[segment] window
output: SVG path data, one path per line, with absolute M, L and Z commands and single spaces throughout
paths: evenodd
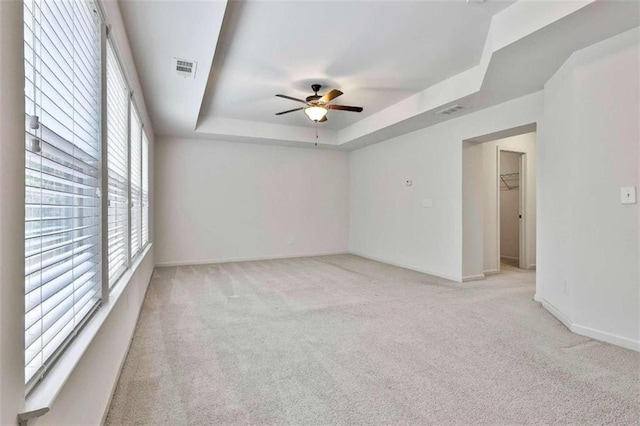
M 131 199 L 131 258 L 134 258 L 142 247 L 141 239 L 142 217 L 142 195 L 141 191 L 142 167 L 141 155 L 142 133 L 141 121 L 134 105 L 131 102 L 130 109 L 130 177 Z
M 108 270 L 109 286 L 113 285 L 126 269 L 128 262 L 127 250 L 128 224 L 128 161 L 129 157 L 128 140 L 129 92 L 127 84 L 112 44 L 107 42 L 107 107 L 106 111 L 107 123 L 107 158 L 108 188 L 108 220 L 107 224 L 108 234 Z
M 25 378 L 27 393 L 37 384 L 102 301 L 108 299 L 108 291 L 130 266 L 130 259 L 137 255 L 149 241 L 149 142 L 130 94 L 130 90 L 113 41 L 107 36 L 97 4 L 90 0 L 54 1 L 24 0 L 25 110 L 25 356 Z M 104 264 L 102 246 L 107 251 Z M 103 275 L 108 285 L 103 286 Z
M 99 16 L 93 3 L 85 1 L 63 2 L 24 0 L 25 56 L 26 148 L 25 229 L 25 377 L 28 389 L 37 382 L 78 329 L 99 304 L 101 297 L 101 204 L 100 195 L 101 117 L 100 113 L 101 93 L 101 41 Z
M 149 196 L 148 192 L 149 182 L 149 163 L 148 159 L 149 151 L 149 144 L 146 132 L 143 132 L 142 153 L 142 244 L 143 248 L 148 242 L 149 236 Z

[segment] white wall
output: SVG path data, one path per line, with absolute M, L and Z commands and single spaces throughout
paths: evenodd
M 505 179 L 508 187 L 503 183 L 500 188 L 500 256 L 512 259 L 519 259 L 520 227 L 520 190 L 518 180 L 506 177 Z M 512 152 L 502 152 L 500 155 L 500 174 L 510 174 L 519 173 L 520 158 L 520 154 Z M 535 238 L 535 233 L 530 237 Z
M 539 147 L 539 222 L 538 297 L 553 312 L 576 332 L 640 350 L 640 313 L 639 308 L 640 278 L 638 264 L 640 263 L 638 205 L 620 205 L 620 186 L 638 185 L 640 128 L 637 121 L 640 116 L 639 57 L 640 32 L 637 28 L 575 53 L 545 86 L 544 95 L 545 108 L 543 133 Z
M 483 188 L 484 176 L 483 147 L 477 143 L 464 141 L 463 146 L 463 187 L 462 191 L 463 237 L 463 255 L 462 263 L 463 267 L 462 276 L 463 281 L 484 279 L 484 208 L 483 203 L 484 193 Z
M 528 133 L 494 141 L 482 143 L 484 167 L 485 172 L 484 177 L 484 266 L 485 273 L 495 272 L 499 267 L 500 260 L 497 255 L 499 246 L 499 233 L 497 228 L 498 188 L 496 184 L 497 180 L 497 149 L 526 153 L 525 173 L 526 215 L 522 215 L 525 222 L 526 242 L 525 264 L 529 269 L 536 266 L 536 236 L 537 230 L 536 226 L 537 168 L 536 133 Z
M 24 145 L 18 142 L 24 139 L 23 16 L 23 6 L 21 1 L 0 1 L 0 130 L 0 234 L 0 425 L 16 424 L 17 414 L 31 403 L 25 400 L 24 374 L 24 315 L 23 311 L 24 301 Z M 122 291 L 120 299 L 108 302 L 95 317 L 110 309 L 110 313 L 89 345 L 51 405 L 49 413 L 31 424 L 100 424 L 105 413 L 132 335 L 154 263 L 153 247 L 151 248 Z M 112 25 L 112 33 L 117 41 L 142 119 L 149 134 L 151 156 L 153 152 L 153 131 L 147 112 L 117 2 L 110 0 L 104 3 L 108 23 Z M 72 345 L 55 366 L 54 370 L 65 362 L 65 355 L 78 350 Z M 150 161 L 150 189 L 153 190 L 153 161 Z M 151 198 L 150 224 L 153 225 L 153 198 Z M 34 395 L 50 379 L 51 375 L 35 390 Z
M 537 122 L 542 112 L 542 94 L 537 93 L 361 149 L 350 153 L 350 251 L 363 256 L 460 281 L 463 276 L 462 255 L 463 251 L 462 214 L 462 141 L 480 136 Z M 431 200 L 432 208 L 423 207 L 424 200 Z M 404 186 L 407 179 L 413 180 L 413 186 Z
M 251 144 L 169 138 L 158 138 L 156 164 L 157 169 L 156 258 L 157 264 L 181 264 L 313 255 L 346 252 L 348 229 L 348 157 L 344 152 L 307 148 L 276 147 Z

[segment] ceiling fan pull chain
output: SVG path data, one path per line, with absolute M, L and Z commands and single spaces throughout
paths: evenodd
M 318 139 L 318 129 L 317 125 L 318 126 L 317 122 L 315 122 L 315 140 L 316 138 L 315 144 L 316 148 L 318 145 L 317 141 Z

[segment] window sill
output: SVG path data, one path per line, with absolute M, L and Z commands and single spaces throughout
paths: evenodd
M 24 411 L 18 414 L 19 423 L 24 426 L 28 420 L 46 414 L 70 377 L 86 351 L 118 302 L 138 268 L 149 252 L 153 244 L 149 243 L 141 253 L 135 258 L 131 267 L 123 273 L 118 282 L 111 290 L 108 302 L 101 306 L 91 319 L 78 334 L 73 341 L 55 363 L 42 381 L 32 391 L 26 398 Z

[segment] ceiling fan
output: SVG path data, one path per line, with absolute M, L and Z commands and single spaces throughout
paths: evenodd
M 318 95 L 318 91 L 323 87 L 319 84 L 313 84 L 311 87 L 315 94 L 307 97 L 306 100 L 296 98 L 281 94 L 276 94 L 276 96 L 305 104 L 306 106 L 276 113 L 276 115 L 281 115 L 297 111 L 303 110 L 310 120 L 317 122 L 323 122 L 327 121 L 327 114 L 329 109 L 336 110 L 358 112 L 362 112 L 364 108 L 360 107 L 337 105 L 331 105 L 330 102 L 344 93 L 339 90 L 334 89 L 323 95 Z

